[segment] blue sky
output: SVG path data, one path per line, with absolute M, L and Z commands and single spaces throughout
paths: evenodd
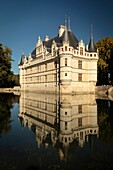
M 113 37 L 113 0 L 55 0 L 57 1 L 51 0 L 5 0 L 3 1 L 1 0 L 0 5 L 0 42 L 4 45 L 2 46 L 7 46 L 12 49 L 13 53 L 12 54 L 12 58 L 14 61 L 12 64 L 12 70 L 15 74 L 19 73 L 18 66 L 21 56 L 22 51 L 23 49 L 26 56 L 31 53 L 34 48 L 39 35 L 43 41 L 47 34 L 50 38 L 58 34 L 58 26 L 64 24 L 65 15 L 69 16 L 71 20 L 71 29 L 75 35 L 80 41 L 82 38 L 87 45 L 89 43 L 90 33 L 91 24 L 93 24 L 93 30 L 95 43 L 100 39 L 108 36 Z

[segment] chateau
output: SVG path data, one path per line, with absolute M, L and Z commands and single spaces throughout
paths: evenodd
M 27 57 L 25 56 L 23 52 L 22 53 L 21 60 L 19 64 L 20 76 L 20 82 L 21 90 L 26 91 L 34 91 L 48 93 L 72 94 L 87 93 L 94 93 L 97 80 L 97 69 L 98 53 L 94 43 L 92 32 L 90 38 L 89 45 L 85 45 L 82 39 L 79 41 L 73 33 L 70 27 L 70 20 L 68 20 L 68 24 L 67 25 L 65 21 L 65 26 L 59 26 L 59 32 L 55 37 L 51 38 L 47 37 L 46 35 L 45 40 L 41 40 L 40 36 L 39 38 L 38 36 L 38 41 L 32 53 Z

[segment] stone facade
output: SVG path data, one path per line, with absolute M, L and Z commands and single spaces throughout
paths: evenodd
M 91 36 L 89 46 L 84 44 L 83 40 L 79 41 L 78 40 L 72 32 L 70 28 L 70 22 L 68 22 L 68 29 L 65 23 L 65 26 L 60 26 L 59 29 L 59 34 L 53 38 L 49 39 L 47 35 L 44 41 L 42 41 L 39 36 L 39 38 L 35 48 L 31 54 L 30 53 L 28 57 L 25 57 L 23 52 L 22 55 L 21 60 L 19 64 L 20 76 L 20 82 L 21 90 L 53 93 L 69 94 L 86 93 L 91 93 L 95 92 L 95 87 L 97 80 L 97 68 L 98 54 L 94 44 L 92 33 Z

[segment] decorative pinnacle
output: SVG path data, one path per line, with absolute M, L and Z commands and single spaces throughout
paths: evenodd
M 24 56 L 24 50 L 22 50 L 22 56 Z
M 91 38 L 93 38 L 93 24 L 91 24 Z
M 67 27 L 67 18 L 65 14 L 65 30 Z
M 70 26 L 70 16 L 68 19 L 68 31 L 71 31 Z

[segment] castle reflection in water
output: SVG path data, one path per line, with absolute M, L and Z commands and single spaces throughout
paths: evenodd
M 42 143 L 47 148 L 50 144 L 51 145 L 58 148 L 58 152 L 60 157 L 60 159 L 66 159 L 67 151 L 70 146 L 78 146 L 83 147 L 85 143 L 89 142 L 91 143 L 91 147 L 93 147 L 93 139 L 98 137 L 98 132 L 99 130 L 97 120 L 97 106 L 96 102 L 95 97 L 94 95 L 76 95 L 72 96 L 68 95 L 61 95 L 63 96 L 56 95 L 29 93 L 21 93 L 20 98 L 20 107 L 19 116 L 21 123 L 23 127 L 27 125 L 30 128 L 35 132 L 36 139 L 38 147 L 39 149 Z

